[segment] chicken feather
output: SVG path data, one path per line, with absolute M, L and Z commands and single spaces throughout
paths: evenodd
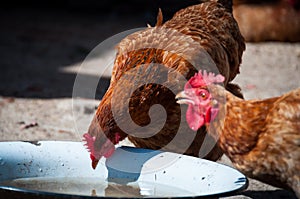
M 195 156 L 199 156 L 199 151 L 205 136 L 205 128 L 200 129 L 198 134 L 188 128 L 184 119 L 181 108 L 176 102 L 174 94 L 182 88 L 187 79 L 197 72 L 197 67 L 201 67 L 213 60 L 219 72 L 225 76 L 225 85 L 228 90 L 237 96 L 242 97 L 239 87 L 229 82 L 238 74 L 242 55 L 246 45 L 236 22 L 232 15 L 231 8 L 231 1 L 219 1 L 214 0 L 188 7 L 177 12 L 172 19 L 164 23 L 161 11 L 159 11 L 156 27 L 149 27 L 141 31 L 129 35 L 121 41 L 117 47 L 117 54 L 114 64 L 110 86 L 99 105 L 94 118 L 90 125 L 88 132 L 89 136 L 95 137 L 94 149 L 89 149 L 103 155 L 97 151 L 102 150 L 105 139 L 109 139 L 114 145 L 128 136 L 129 140 L 137 147 L 166 150 Z M 206 159 L 217 160 L 223 154 L 216 144 L 210 152 L 204 155 Z M 163 111 L 159 108 L 154 110 L 156 103 L 164 107 Z M 99 155 L 93 159 L 101 159 Z M 211 58 L 202 55 L 209 54 Z M 117 133 L 119 139 L 115 139 Z M 129 112 L 130 117 L 126 117 Z
M 219 145 L 232 161 L 235 167 L 237 168 L 248 176 L 269 184 L 275 186 L 287 189 L 293 189 L 299 198 L 300 194 L 300 89 L 296 89 L 279 97 L 263 100 L 253 100 L 247 101 L 241 100 L 226 92 L 226 107 L 227 113 L 225 117 L 224 126 L 222 130 L 220 128 Z
M 256 0 L 233 0 L 234 5 L 233 14 L 239 25 L 242 34 L 248 42 L 278 41 L 287 42 L 300 42 L 300 0 L 262 0 L 264 1 Z
M 211 110 L 211 106 L 217 107 L 218 113 L 214 120 L 204 122 L 199 126 L 206 126 L 210 135 L 213 136 L 222 150 L 230 159 L 235 167 L 249 177 L 254 178 L 274 186 L 292 190 L 300 197 L 300 88 L 291 91 L 281 96 L 262 100 L 244 100 L 236 97 L 219 85 L 206 80 L 208 79 L 200 73 L 189 80 L 189 85 L 191 85 L 177 95 L 178 103 L 185 103 L 184 97 L 195 103 L 188 106 L 195 106 L 198 99 L 202 102 L 197 104 L 195 110 Z M 189 89 L 195 90 L 199 89 L 206 94 L 205 98 L 193 94 Z M 207 111 L 198 111 L 198 117 L 207 115 Z

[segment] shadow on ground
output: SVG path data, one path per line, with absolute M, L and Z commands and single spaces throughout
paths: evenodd
M 262 198 L 283 199 L 297 199 L 297 197 L 291 192 L 290 192 L 283 190 L 276 190 L 260 191 L 256 191 L 250 190 L 252 191 L 246 191 L 241 194 L 243 195 L 252 198 Z
M 0 52 L 1 56 L 0 63 L 1 68 L 0 81 L 0 95 L 25 98 L 53 98 L 72 97 L 72 91 L 76 73 L 67 73 L 63 69 L 75 64 L 81 64 L 90 51 L 101 42 L 111 36 L 120 32 L 131 29 L 141 27 L 145 27 L 147 23 L 154 25 L 156 21 L 156 16 L 159 6 L 163 9 L 166 19 L 170 18 L 176 10 L 196 2 L 192 1 L 178 4 L 170 4 L 170 0 L 158 1 L 141 1 L 132 0 L 124 2 L 116 0 L 108 1 L 96 1 L 92 0 L 84 1 L 42 1 L 31 0 L 24 3 L 19 3 L 17 8 L 12 1 L 10 5 L 2 6 L 0 17 L 1 32 L 0 43 Z M 109 83 L 109 78 L 102 78 L 100 84 L 103 86 L 97 90 L 96 98 L 101 98 Z M 95 75 L 86 75 L 86 78 L 99 78 Z

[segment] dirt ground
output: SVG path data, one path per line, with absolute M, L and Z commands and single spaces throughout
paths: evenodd
M 13 9 L 1 13 L 0 22 L 1 27 L 0 46 L 1 57 L 0 62 L 1 69 L 0 78 L 0 131 L 1 141 L 20 140 L 66 140 L 81 141 L 81 135 L 87 128 L 101 97 L 108 86 L 110 70 L 106 71 L 105 76 L 101 78 L 96 98 L 73 98 L 73 87 L 77 73 L 87 79 L 98 80 L 98 65 L 90 64 L 89 70 L 83 70 L 79 71 L 81 64 L 90 51 L 105 39 L 119 32 L 138 27 L 144 27 L 146 24 L 143 17 L 138 22 L 134 16 L 119 16 L 112 14 L 105 17 L 91 14 L 78 15 L 78 13 L 61 11 L 53 12 L 35 10 Z M 300 43 L 282 43 L 270 42 L 257 44 L 247 43 L 247 49 L 244 54 L 241 73 L 235 80 L 242 88 L 246 99 L 260 98 L 261 99 L 280 95 L 292 89 L 300 87 Z M 272 187 L 250 179 L 249 189 L 239 195 L 226 198 L 293 198 L 294 196 L 286 191 Z M 114 56 L 114 52 L 110 50 L 106 56 L 111 60 Z M 220 162 L 230 165 L 230 161 L 224 156 Z M 102 58 L 96 58 L 95 62 L 103 64 Z

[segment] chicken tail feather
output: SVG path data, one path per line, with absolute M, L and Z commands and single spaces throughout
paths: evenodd
M 157 17 L 157 21 L 155 26 L 157 26 L 158 27 L 163 25 L 163 16 L 161 8 L 160 7 L 158 13 Z

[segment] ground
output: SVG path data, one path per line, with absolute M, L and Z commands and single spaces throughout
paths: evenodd
M 98 80 L 100 63 L 106 63 L 106 59 L 98 58 L 84 62 L 90 66 L 88 70 L 79 69 L 85 58 L 91 50 L 105 39 L 118 33 L 129 29 L 146 26 L 144 20 L 136 21 L 136 17 L 130 16 L 121 18 L 112 14 L 105 17 L 89 14 L 79 15 L 76 11 L 70 12 L 61 11 L 53 12 L 33 10 L 13 9 L 1 13 L 0 23 L 1 27 L 0 48 L 1 56 L 0 63 L 1 67 L 0 80 L 0 131 L 1 141 L 20 140 L 66 140 L 81 141 L 81 135 L 87 128 L 101 97 L 107 88 L 111 69 L 107 69 L 101 79 L 96 97 L 82 98 L 82 96 L 73 97 L 73 87 L 77 73 L 88 80 Z M 300 86 L 299 76 L 300 72 L 300 43 L 282 43 L 271 42 L 267 43 L 247 43 L 247 48 L 244 54 L 240 73 L 234 81 L 241 86 L 246 99 L 260 98 L 260 99 L 277 96 Z M 249 188 L 241 194 L 226 198 L 293 198 L 291 194 L 287 192 L 250 179 Z M 105 56 L 113 60 L 114 52 L 110 50 Z M 230 161 L 224 156 L 220 162 L 230 165 Z

